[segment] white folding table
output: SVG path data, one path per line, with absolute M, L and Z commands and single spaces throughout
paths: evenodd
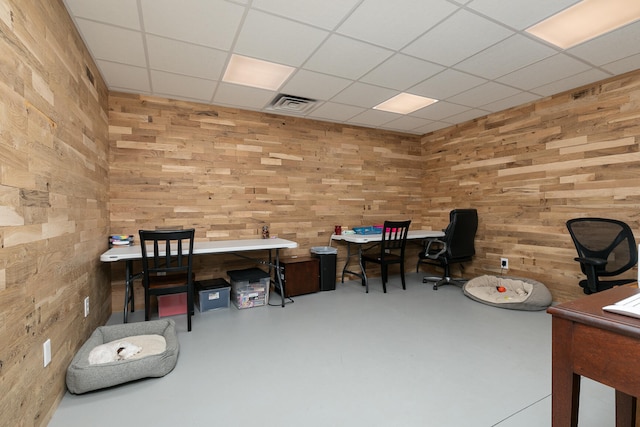
M 274 268 L 276 273 L 275 275 L 282 300 L 282 307 L 285 306 L 284 292 L 280 273 L 279 250 L 297 248 L 298 244 L 294 241 L 278 238 L 268 239 L 249 239 L 194 242 L 194 255 L 217 254 L 230 254 L 254 261 L 259 264 L 268 265 L 270 270 Z M 134 309 L 133 284 L 134 280 L 141 277 L 141 273 L 133 273 L 133 261 L 143 259 L 140 245 L 132 246 L 114 246 L 100 256 L 101 262 L 110 262 L 125 261 L 125 291 L 124 322 L 127 323 L 128 306 L 130 302 L 132 313 Z M 242 252 L 261 251 L 268 250 L 268 261 L 262 260 L 243 255 Z M 148 245 L 147 251 L 153 254 L 153 248 Z M 272 256 L 272 250 L 275 250 L 275 260 Z M 188 254 L 188 247 L 182 251 Z
M 382 232 L 375 234 L 343 234 L 339 235 L 333 234 L 330 240 L 343 241 L 347 243 L 347 258 L 342 271 L 341 281 L 344 283 L 344 277 L 346 273 L 354 275 L 361 278 L 363 286 L 367 286 L 367 277 L 362 264 L 362 260 L 363 246 L 370 243 L 376 244 L 382 241 Z M 417 240 L 432 239 L 444 237 L 444 232 L 439 230 L 408 230 L 407 240 Z M 357 255 L 359 267 L 361 272 L 357 272 L 348 270 L 351 257 Z M 358 248 L 357 253 L 352 253 L 351 244 L 357 244 Z

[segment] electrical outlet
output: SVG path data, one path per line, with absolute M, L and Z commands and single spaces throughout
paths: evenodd
M 45 367 L 46 367 L 50 364 L 51 360 L 51 344 L 50 339 L 48 339 L 44 342 L 43 347 L 44 368 Z
M 507 269 L 509 268 L 508 263 L 508 258 L 501 258 L 500 263 L 501 261 L 501 269 Z
M 89 314 L 90 310 L 89 300 L 89 297 L 87 296 L 84 300 L 84 315 L 85 319 Z

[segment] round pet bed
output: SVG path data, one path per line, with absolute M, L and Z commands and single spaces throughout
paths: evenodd
M 98 327 L 83 345 L 76 354 L 67 370 L 66 379 L 67 389 L 74 394 L 80 394 L 99 389 L 113 386 L 148 377 L 161 377 L 172 371 L 176 365 L 179 352 L 179 345 L 173 319 L 162 319 L 151 321 Z M 166 343 L 164 351 L 156 354 L 99 364 L 90 364 L 89 359 L 89 354 L 96 346 L 114 341 L 144 335 L 161 335 Z
M 543 310 L 549 307 L 552 302 L 552 295 L 545 285 L 532 279 L 506 276 L 495 276 L 486 275 L 470 279 L 463 287 L 463 291 L 465 295 L 474 300 L 492 306 L 509 309 L 533 311 Z M 503 292 L 498 291 L 499 287 Z

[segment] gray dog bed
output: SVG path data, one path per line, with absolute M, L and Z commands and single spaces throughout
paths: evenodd
M 494 276 L 486 275 L 470 279 L 463 287 L 463 291 L 465 295 L 472 299 L 485 304 L 497 307 L 509 309 L 533 311 L 543 310 L 549 307 L 552 302 L 552 295 L 545 285 L 532 279 L 506 276 Z M 504 287 L 505 292 L 499 292 L 497 287 Z
M 179 352 L 179 345 L 175 328 L 175 322 L 171 319 L 162 319 L 151 321 L 98 327 L 83 345 L 76 354 L 67 370 L 66 379 L 67 389 L 74 394 L 80 394 L 99 389 L 113 386 L 148 377 L 161 377 L 172 371 L 176 365 Z M 99 364 L 89 364 L 89 355 L 96 346 L 129 337 L 143 336 L 146 335 L 161 335 L 166 343 L 164 351 L 146 356 Z

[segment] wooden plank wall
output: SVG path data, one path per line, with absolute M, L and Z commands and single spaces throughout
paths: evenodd
M 110 152 L 110 204 L 112 232 L 137 235 L 139 229 L 180 226 L 196 228 L 196 238 L 200 240 L 260 238 L 262 225 L 269 225 L 271 234 L 298 242 L 300 248 L 286 251 L 286 255 L 308 255 L 311 247 L 327 245 L 336 223 L 348 227 L 373 224 L 389 219 L 412 219 L 414 228 L 421 228 L 423 197 L 421 192 L 422 166 L 420 138 L 416 136 L 273 115 L 138 95 L 111 93 L 109 118 Z M 197 257 L 198 278 L 224 277 L 227 270 L 253 266 L 238 258 L 217 256 Z M 114 292 L 113 303 L 114 311 L 122 311 L 123 266 L 113 265 Z M 138 306 L 143 307 L 139 284 L 136 284 Z M 346 248 L 339 246 L 341 262 Z
M 96 326 L 104 324 L 111 312 L 109 271 L 97 259 L 107 246 L 106 236 L 108 232 L 108 146 L 107 91 L 93 62 L 70 19 L 61 1 L 34 1 L 0 0 L 0 426 L 34 426 L 47 424 L 64 393 L 66 369 L 76 351 Z M 43 342 L 51 339 L 52 363 L 43 368 Z M 90 296 L 90 316 L 84 319 L 82 302 L 85 296 Z M 87 66 L 94 77 L 94 83 L 87 77 Z
M 424 136 L 422 140 L 425 170 L 423 224 L 447 224 L 449 210 L 453 207 L 476 207 L 479 212 L 479 228 L 476 243 L 477 255 L 466 271 L 466 275 L 499 274 L 500 257 L 509 258 L 509 274 L 537 279 L 549 286 L 556 301 L 566 301 L 583 295 L 576 283 L 583 277 L 574 258 L 576 253 L 565 225 L 566 220 L 574 217 L 601 216 L 626 221 L 640 237 L 640 70 L 624 76 L 577 89 L 526 105 Z M 634 271 L 626 276 L 635 277 Z

